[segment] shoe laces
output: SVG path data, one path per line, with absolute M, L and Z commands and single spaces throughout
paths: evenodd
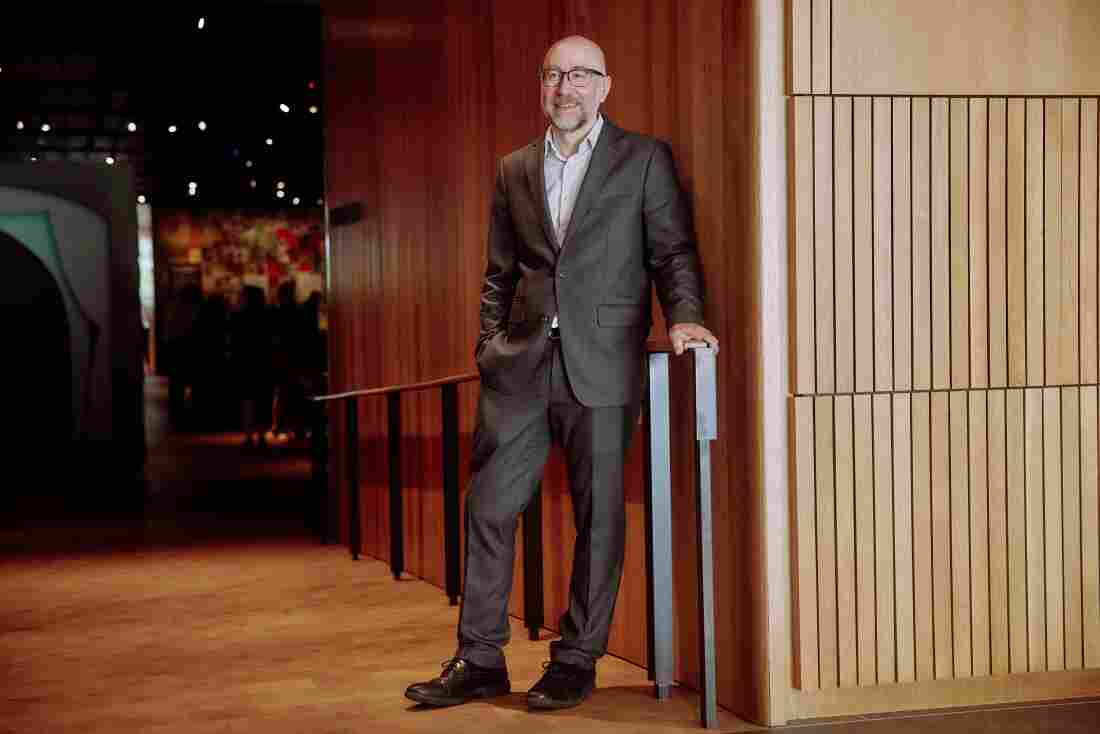
M 456 657 L 445 659 L 440 663 L 442 667 L 442 671 L 439 677 L 441 680 L 445 680 L 450 677 L 452 673 L 462 665 L 468 664 L 463 659 Z

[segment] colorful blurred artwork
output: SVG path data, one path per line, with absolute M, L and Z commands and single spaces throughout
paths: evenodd
M 261 286 L 270 299 L 283 282 L 295 281 L 298 301 L 303 301 L 314 291 L 322 291 L 324 278 L 324 244 L 323 225 L 319 211 L 309 214 L 280 216 L 227 211 L 196 213 L 185 211 L 157 211 L 155 243 L 161 264 L 170 270 L 185 265 L 197 265 L 201 272 L 201 285 L 204 295 L 219 293 L 235 304 L 244 285 Z

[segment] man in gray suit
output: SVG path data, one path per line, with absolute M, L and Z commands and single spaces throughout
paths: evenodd
M 482 380 L 465 516 L 466 542 L 465 577 L 456 653 L 438 678 L 409 686 L 405 696 L 423 704 L 443 706 L 511 692 L 503 651 L 510 634 L 507 607 L 511 589 L 516 521 L 534 495 L 553 441 L 564 447 L 577 532 L 568 608 L 560 621 L 561 639 L 551 643 L 551 661 L 527 698 L 530 709 L 554 709 L 580 704 L 595 687 L 595 663 L 605 652 L 622 570 L 625 535 L 623 464 L 642 396 L 645 341 L 651 325 L 651 284 L 656 286 L 674 351 L 680 355 L 689 341 L 704 341 L 717 350 L 717 338 L 703 326 L 703 287 L 690 212 L 666 143 L 619 129 L 598 112 L 612 85 L 602 50 L 590 40 L 575 35 L 552 45 L 539 72 L 542 107 L 550 123 L 545 135 L 501 160 L 494 189 L 476 356 Z

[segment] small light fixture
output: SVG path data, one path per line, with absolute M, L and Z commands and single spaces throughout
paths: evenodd
M 253 164 L 254 163 L 250 160 L 246 160 L 245 163 L 245 165 L 247 168 L 251 168 Z
M 178 130 L 176 125 L 170 125 L 168 128 L 168 132 L 170 133 L 174 133 Z
M 279 190 L 276 192 L 276 196 L 281 199 L 285 197 L 285 193 L 283 190 Z
M 268 146 L 272 146 L 273 144 L 273 139 L 269 137 L 269 138 L 266 139 L 265 142 Z
M 31 156 L 30 159 L 31 162 L 37 162 L 38 160 L 37 156 Z
M 255 179 L 251 179 L 253 180 L 250 180 L 250 187 L 254 189 L 257 187 L 257 182 Z
M 135 132 L 137 131 L 137 127 L 136 123 L 132 122 L 130 122 L 127 127 L 130 133 L 131 132 Z
M 204 132 L 207 128 L 207 126 L 205 122 L 200 120 L 197 125 L 199 130 Z
M 20 120 L 21 121 L 17 121 L 16 126 L 17 130 L 23 130 L 25 126 L 23 122 Z
M 309 112 L 312 114 L 317 114 L 318 110 L 317 106 L 313 105 L 312 104 L 309 108 Z
M 106 156 L 105 161 L 109 166 L 113 166 L 115 163 L 116 159 L 112 156 Z
M 283 103 L 279 105 L 280 110 L 285 113 L 289 113 L 290 112 L 290 108 L 287 104 Z
M 198 20 L 198 24 L 197 25 L 199 30 L 203 30 L 205 26 L 205 18 L 201 16 Z
M 316 202 L 317 204 L 317 206 L 323 206 L 323 198 L 318 198 Z
M 281 181 L 280 181 L 278 182 L 277 183 L 277 189 L 281 190 L 285 189 L 285 182 Z
M 292 200 L 292 204 L 296 206 L 300 204 L 300 198 L 295 196 Z
M 312 90 L 315 89 L 315 85 L 316 86 L 314 81 L 310 80 L 307 85 L 308 89 Z
M 146 202 L 146 197 L 143 195 L 139 195 L 137 198 L 138 203 L 141 204 L 145 204 Z
M 49 124 L 44 122 L 41 126 L 41 131 L 44 132 L 49 132 L 51 128 Z

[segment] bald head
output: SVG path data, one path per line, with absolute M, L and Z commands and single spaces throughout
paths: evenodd
M 583 36 L 575 35 L 561 39 L 551 46 L 544 59 L 544 67 L 556 66 L 565 69 L 575 66 L 584 66 L 593 68 L 606 74 L 607 70 L 604 53 L 598 44 Z M 577 62 L 570 65 L 564 65 L 553 61 L 566 59 Z

